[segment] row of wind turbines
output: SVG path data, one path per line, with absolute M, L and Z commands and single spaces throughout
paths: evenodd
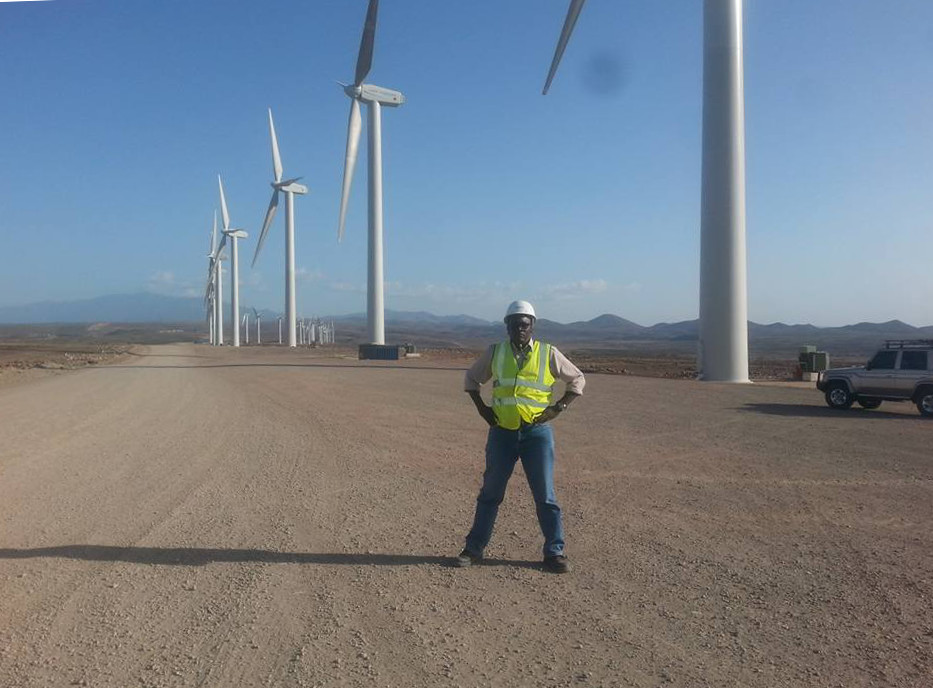
M 383 222 L 381 132 L 381 106 L 396 107 L 405 102 L 401 92 L 363 83 L 371 69 L 379 0 L 370 0 L 364 25 L 353 83 L 349 85 L 340 84 L 351 102 L 338 232 L 338 242 L 343 238 L 347 209 L 362 128 L 360 103 L 367 105 L 369 110 L 369 145 L 368 150 L 369 172 L 369 217 L 367 297 L 367 334 L 371 344 L 385 345 L 384 320 Z M 254 267 L 267 237 L 277 210 L 281 194 L 285 194 L 285 317 L 288 347 L 295 347 L 310 335 L 302 331 L 297 315 L 295 280 L 295 220 L 294 197 L 308 193 L 308 186 L 298 183 L 301 177 L 283 179 L 284 172 L 271 109 L 268 113 L 273 163 L 272 197 L 266 212 L 252 262 Z M 222 261 L 226 259 L 224 249 L 229 239 L 231 246 L 231 274 L 232 282 L 231 315 L 233 323 L 233 346 L 240 346 L 238 240 L 248 237 L 247 231 L 231 227 L 222 180 L 218 174 L 222 223 L 222 238 L 217 242 L 216 210 L 212 232 L 205 300 L 211 322 L 212 342 L 223 344 L 223 318 L 221 305 L 223 300 Z M 321 332 L 323 336 L 333 336 L 333 323 L 309 329 L 308 333 Z
M 241 327 L 245 337 L 245 344 L 249 345 L 249 312 L 239 316 L 239 261 L 238 240 L 248 238 L 248 233 L 241 229 L 231 228 L 222 178 L 218 175 L 218 182 L 223 223 L 222 238 L 218 244 L 216 211 L 210 237 L 211 247 L 209 254 L 208 277 L 204 303 L 207 307 L 210 344 L 220 346 L 224 345 L 223 300 L 223 275 L 222 264 L 227 258 L 224 249 L 229 238 L 231 247 L 231 274 L 232 278 L 231 313 L 233 346 L 239 347 L 241 343 Z M 331 344 L 335 343 L 335 327 L 333 321 L 322 321 L 318 319 L 295 319 L 289 325 L 296 333 L 296 345 Z M 256 330 L 255 343 L 261 345 L 262 322 L 261 313 L 252 307 Z M 263 239 L 274 214 L 273 208 L 267 215 L 268 223 L 265 227 L 252 262 L 258 257 Z M 278 343 L 283 344 L 283 317 L 278 317 Z M 273 121 L 270 109 L 269 115 L 273 141 L 273 148 L 277 152 Z M 293 230 L 293 223 L 289 220 L 286 224 Z
M 744 92 L 743 59 L 743 0 L 703 0 L 703 109 L 701 214 L 700 327 L 698 364 L 702 380 L 748 383 L 747 289 L 746 284 Z M 368 106 L 369 215 L 367 301 L 368 336 L 371 344 L 384 344 L 383 239 L 381 141 L 381 108 L 401 106 L 405 99 L 400 92 L 364 83 L 371 69 L 379 0 L 369 0 L 353 83 L 342 87 L 351 102 L 337 240 L 342 239 L 362 126 L 360 105 Z M 277 208 L 280 192 L 286 195 L 286 312 L 289 346 L 296 346 L 294 251 L 294 196 L 309 192 L 296 178 L 284 180 L 271 112 L 269 118 L 274 170 L 273 193 L 253 260 L 255 264 Z M 237 239 L 247 237 L 243 230 L 231 229 L 221 182 L 220 187 L 224 238 L 217 245 L 212 234 L 208 291 L 220 295 L 222 250 L 229 237 L 232 247 L 234 342 L 238 343 L 238 290 Z M 546 95 L 586 0 L 571 0 L 544 87 Z M 217 333 L 223 330 L 220 297 L 212 302 Z

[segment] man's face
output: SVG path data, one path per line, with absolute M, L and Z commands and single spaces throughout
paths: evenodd
M 526 315 L 514 315 L 509 317 L 507 325 L 508 334 L 512 343 L 518 347 L 525 347 L 529 342 L 533 333 L 534 319 Z

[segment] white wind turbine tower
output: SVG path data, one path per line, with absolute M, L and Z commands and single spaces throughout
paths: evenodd
M 280 192 L 284 192 L 286 197 L 286 229 L 285 256 L 286 274 L 285 297 L 285 314 L 288 324 L 288 346 L 297 347 L 296 334 L 295 259 L 294 254 L 295 235 L 294 214 L 294 194 L 304 195 L 309 191 L 306 186 L 296 183 L 301 177 L 282 180 L 283 169 L 274 126 L 271 109 L 268 113 L 272 147 L 274 180 L 271 184 L 274 190 L 263 224 L 252 263 L 254 266 L 274 217 L 277 208 Z
M 243 327 L 245 334 L 245 344 L 248 345 L 249 343 L 249 313 L 244 313 L 242 320 Z
M 339 219 L 338 240 L 343 238 L 347 207 L 361 131 L 360 102 L 365 103 L 369 109 L 369 134 L 368 141 L 369 187 L 368 203 L 369 207 L 367 315 L 369 343 L 385 345 L 384 324 L 383 227 L 381 140 L 381 106 L 398 107 L 404 102 L 404 95 L 399 92 L 363 83 L 371 68 L 378 7 L 378 0 L 370 0 L 363 30 L 353 84 L 344 86 L 344 91 L 351 99 L 344 175 Z
M 744 89 L 743 66 L 743 0 L 704 0 L 703 95 L 703 137 L 701 211 L 701 259 L 698 366 L 702 380 L 748 383 L 747 293 L 746 278 Z M 585 0 L 572 0 L 544 88 L 546 94 Z
M 228 237 L 231 241 L 232 285 L 231 318 L 233 325 L 233 346 L 240 347 L 239 318 L 239 286 L 238 263 L 238 239 L 245 238 L 249 235 L 243 229 L 230 229 L 230 220 L 221 178 L 218 174 L 218 179 L 223 226 L 223 237 L 218 250 L 223 250 Z

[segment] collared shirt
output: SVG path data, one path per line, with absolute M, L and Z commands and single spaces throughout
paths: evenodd
M 565 382 L 567 391 L 581 396 L 585 385 L 584 374 L 555 347 L 551 344 L 549 362 L 550 371 L 554 377 Z M 485 351 L 465 373 L 464 391 L 479 391 L 481 385 L 489 381 L 492 376 L 492 363 L 496 345 L 492 344 Z M 531 349 L 534 340 L 530 340 L 528 345 L 519 351 L 512 343 L 512 350 L 520 369 Z

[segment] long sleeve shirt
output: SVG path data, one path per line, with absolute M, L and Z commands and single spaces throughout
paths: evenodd
M 551 374 L 566 383 L 566 391 L 581 396 L 585 385 L 584 374 L 554 346 L 550 345 L 549 365 Z M 496 344 L 492 344 L 485 351 L 466 372 L 464 386 L 466 392 L 479 391 L 480 387 L 492 377 L 492 363 Z M 530 352 L 533 340 L 520 352 L 512 343 L 512 349 L 517 361 L 521 364 L 523 358 Z

